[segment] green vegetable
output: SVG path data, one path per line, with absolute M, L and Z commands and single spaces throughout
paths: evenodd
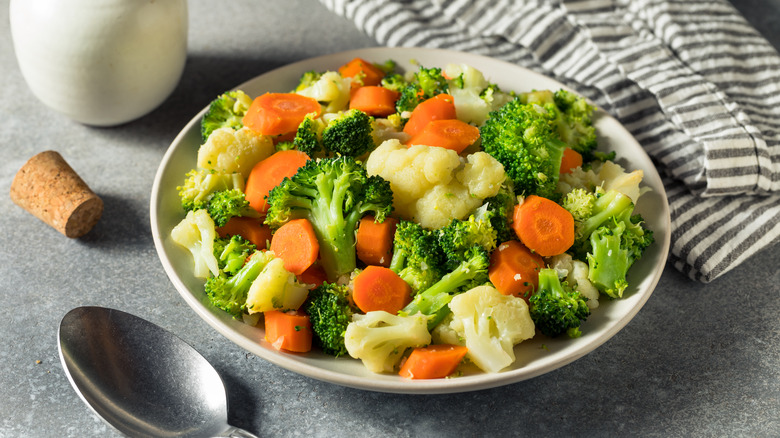
M 553 105 L 557 109 L 555 119 L 551 122 L 559 138 L 576 151 L 582 154 L 585 163 L 597 157 L 594 154 L 597 143 L 595 129 L 592 123 L 592 113 L 596 109 L 581 96 L 566 90 L 559 90 L 555 92 L 548 90 L 543 90 L 520 94 L 519 99 L 524 103 L 534 103 L 542 106 Z
M 576 337 L 581 336 L 580 325 L 590 314 L 590 310 L 586 304 L 587 298 L 582 296 L 579 292 L 571 288 L 567 282 L 561 282 L 555 269 L 546 268 L 539 271 L 539 284 L 537 292 L 529 298 L 529 309 L 531 317 L 537 327 L 544 335 L 553 337 L 566 333 L 570 337 Z
M 368 176 L 365 167 L 352 157 L 344 156 L 309 161 L 291 178 L 287 178 L 269 193 L 268 201 L 269 207 L 265 221 L 271 228 L 277 228 L 292 219 L 305 218 L 311 222 L 319 241 L 321 261 L 329 280 L 334 281 L 340 276 L 351 272 L 356 268 L 355 235 L 359 220 L 366 214 L 371 214 L 381 223 L 392 210 L 392 191 L 388 182 L 377 176 Z
M 420 224 L 411 221 L 401 220 L 397 225 L 393 243 L 393 253 L 389 268 L 395 272 L 410 285 L 413 291 L 425 290 L 441 279 L 445 273 L 443 269 L 445 256 L 439 243 L 437 235 L 433 231 L 424 229 Z
M 398 113 L 410 112 L 421 102 L 439 94 L 447 93 L 449 89 L 449 85 L 440 68 L 427 68 L 420 66 L 419 70 L 414 74 L 411 80 L 405 87 L 400 90 L 401 94 L 396 103 L 396 109 Z
M 347 286 L 327 282 L 309 292 L 308 298 L 304 305 L 305 312 L 309 315 L 315 342 L 319 345 L 324 353 L 335 356 L 340 356 L 347 353 L 344 341 L 344 335 L 355 311 L 349 300 L 349 290 Z
M 209 278 L 205 284 L 205 291 L 212 305 L 225 311 L 237 318 L 245 311 L 247 298 L 249 290 L 253 282 L 260 274 L 273 257 L 272 253 L 256 251 L 250 258 L 248 262 L 235 273 L 234 275 L 230 276 L 224 273 Z
M 225 92 L 211 102 L 207 111 L 201 119 L 201 136 L 204 143 L 213 130 L 225 127 L 229 127 L 235 130 L 239 129 L 244 126 L 242 120 L 253 100 L 241 90 Z
M 558 115 L 554 104 L 539 105 L 535 104 L 523 104 L 520 99 L 514 99 L 496 111 L 491 112 L 488 118 L 480 129 L 483 150 L 492 156 L 503 165 L 508 177 L 512 180 L 516 192 L 528 195 L 534 194 L 553 199 L 557 199 L 556 188 L 560 173 L 561 158 L 566 144 L 559 139 L 552 125 Z
M 214 241 L 213 248 L 214 254 L 218 262 L 219 269 L 229 275 L 235 275 L 243 266 L 248 257 L 255 251 L 256 246 L 239 235 L 235 235 L 230 237 L 222 238 L 217 237 Z
M 323 148 L 330 154 L 358 157 L 373 149 L 375 145 L 372 134 L 374 129 L 374 119 L 364 112 L 356 109 L 352 109 L 339 114 L 333 119 L 329 120 L 327 124 L 322 131 L 321 135 Z

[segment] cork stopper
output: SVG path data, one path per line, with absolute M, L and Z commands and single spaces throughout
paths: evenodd
M 103 210 L 103 202 L 86 184 L 56 151 L 44 151 L 31 158 L 17 173 L 11 185 L 10 192 L 11 199 L 18 205 L 69 238 L 79 238 L 92 229 L 101 217 Z

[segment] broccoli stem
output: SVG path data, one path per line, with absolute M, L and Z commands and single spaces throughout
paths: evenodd
M 633 210 L 633 202 L 631 198 L 615 190 L 610 190 L 595 201 L 593 208 L 594 214 L 580 224 L 580 235 L 584 237 L 590 236 L 593 232 L 604 224 L 609 218 L 618 216 L 627 209 Z

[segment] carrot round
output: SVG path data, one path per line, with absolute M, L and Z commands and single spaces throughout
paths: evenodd
M 403 131 L 411 136 L 414 136 L 424 129 L 427 124 L 433 120 L 456 119 L 456 112 L 453 97 L 447 94 L 440 94 L 422 102 L 414 108 L 407 122 L 404 127 Z
M 271 190 L 276 186 L 283 181 L 285 177 L 291 177 L 309 160 L 309 156 L 303 152 L 291 149 L 279 151 L 255 164 L 247 178 L 245 190 L 245 197 L 251 207 L 261 213 L 265 213 L 268 208 L 266 198 Z
M 415 348 L 400 368 L 399 374 L 403 377 L 414 379 L 426 379 L 443 378 L 452 374 L 468 352 L 467 347 L 463 346 L 447 344 L 435 344 L 424 347 Z
M 232 217 L 225 225 L 216 229 L 219 236 L 224 238 L 229 236 L 238 235 L 246 239 L 256 246 L 259 250 L 268 248 L 268 242 L 270 242 L 272 235 L 270 228 L 262 223 L 259 219 L 248 217 Z
M 563 174 L 571 173 L 573 169 L 582 166 L 583 162 L 583 158 L 581 154 L 573 149 L 568 147 L 564 149 L 560 169 L 560 173 Z
M 353 280 L 353 300 L 355 304 L 361 311 L 366 312 L 381 310 L 395 314 L 406 306 L 411 300 L 411 287 L 393 271 L 388 268 L 371 265 L 362 270 Z
M 360 221 L 356 236 L 356 250 L 358 259 L 368 265 L 375 265 L 389 267 L 392 254 L 393 239 L 398 221 L 397 219 L 388 217 L 381 223 L 375 222 L 374 216 L 366 216 Z
M 518 238 L 531 250 L 544 257 L 562 254 L 574 244 L 574 221 L 572 215 L 561 206 L 549 199 L 535 195 L 524 198 L 523 202 L 515 206 L 512 226 Z
M 500 244 L 491 254 L 489 269 L 489 279 L 498 291 L 505 295 L 512 295 L 527 300 L 538 286 L 538 273 L 545 265 L 543 259 L 539 254 L 531 252 L 526 246 L 516 240 L 511 240 Z
M 479 129 L 474 126 L 457 119 L 443 119 L 429 122 L 422 131 L 412 137 L 407 143 L 410 145 L 422 145 L 438 147 L 454 150 L 459 154 L 469 146 L 478 140 L 480 135 Z
M 375 117 L 385 117 L 396 112 L 395 103 L 400 95 L 398 92 L 379 86 L 364 86 L 357 89 L 352 93 L 349 106 L 350 109 L 357 109 Z
M 286 134 L 296 130 L 307 114 L 314 113 L 318 116 L 321 112 L 321 106 L 315 99 L 294 93 L 267 93 L 255 98 L 243 118 L 243 125 L 263 135 L 275 135 Z
M 292 274 L 299 275 L 306 271 L 317 259 L 319 252 L 319 244 L 312 226 L 308 219 L 303 218 L 290 220 L 275 231 L 271 240 L 270 250 L 284 261 L 284 268 Z
M 284 350 L 301 353 L 310 351 L 312 344 L 312 332 L 309 316 L 297 311 L 284 312 L 280 311 L 268 311 L 264 313 L 265 338 L 272 346 L 278 350 Z
M 355 78 L 361 82 L 363 86 L 370 86 L 379 85 L 382 79 L 385 75 L 384 71 L 370 62 L 358 57 L 356 57 L 340 67 L 338 70 L 339 74 L 343 77 Z
M 315 263 L 298 276 L 297 274 L 297 279 L 299 283 L 305 284 L 309 284 L 319 286 L 323 284 L 327 280 L 327 276 L 324 270 L 321 265 Z

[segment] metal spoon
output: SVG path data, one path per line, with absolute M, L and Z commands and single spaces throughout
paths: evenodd
M 99 307 L 79 307 L 68 312 L 62 320 L 59 329 L 59 352 L 63 366 L 73 387 L 80 396 L 101 418 L 124 434 L 136 437 L 202 436 L 219 437 L 255 437 L 251 433 L 229 425 L 227 421 L 227 399 L 225 387 L 216 370 L 192 347 L 170 332 L 141 318 L 121 311 Z

